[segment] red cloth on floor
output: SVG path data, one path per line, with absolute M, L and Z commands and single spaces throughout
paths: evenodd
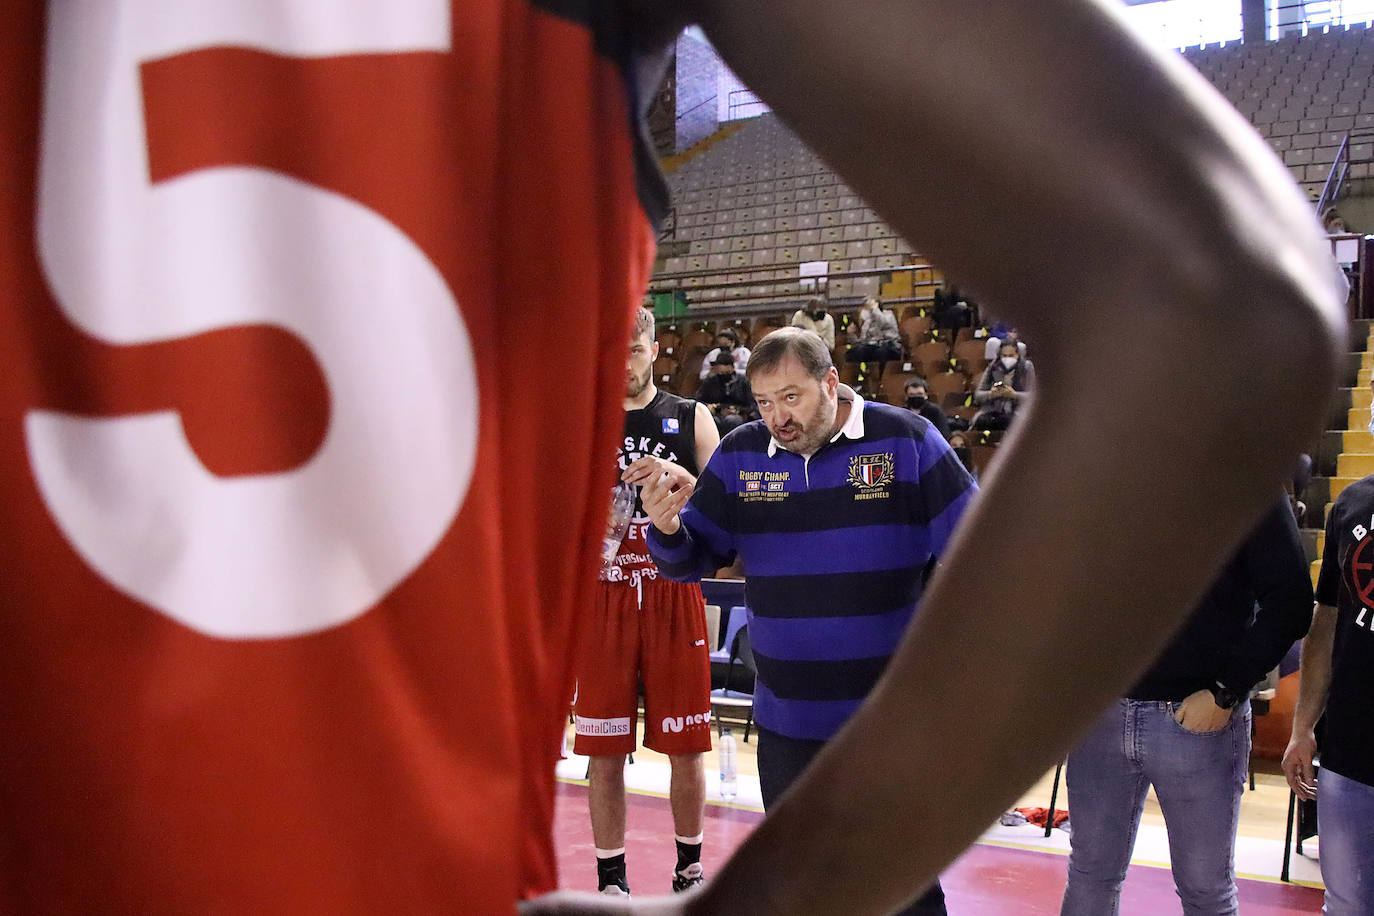
M 1025 816 L 1029 822 L 1041 827 L 1045 827 L 1049 816 L 1049 809 L 1042 807 L 1021 807 L 1014 809 Z M 1059 827 L 1069 819 L 1069 811 L 1062 809 L 1055 809 L 1053 813 L 1053 827 Z

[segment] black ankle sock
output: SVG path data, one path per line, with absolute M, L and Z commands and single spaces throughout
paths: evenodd
M 692 843 L 685 843 L 680 840 L 675 840 L 677 851 L 677 870 L 681 872 L 691 865 L 700 861 L 702 845 L 700 842 Z
M 614 856 L 597 859 L 598 891 L 612 884 L 617 884 L 628 892 L 628 886 L 626 874 L 626 862 L 625 853 Z

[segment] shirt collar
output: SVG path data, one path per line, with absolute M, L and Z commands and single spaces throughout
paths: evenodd
M 843 437 L 855 440 L 861 440 L 865 434 L 864 421 L 863 417 L 865 401 L 859 394 L 847 385 L 841 384 L 838 392 L 839 400 L 850 404 L 850 413 L 844 424 L 830 439 L 832 443 Z M 783 448 L 771 434 L 766 454 L 771 458 L 775 456 L 778 450 Z

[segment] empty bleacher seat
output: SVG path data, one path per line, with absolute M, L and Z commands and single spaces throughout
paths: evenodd
M 920 366 L 920 371 L 928 377 L 944 369 L 949 367 L 950 353 L 947 343 L 937 340 L 931 340 L 920 344 L 912 349 L 911 354 L 912 362 Z
M 934 374 L 928 377 L 928 396 L 933 402 L 943 404 L 953 396 L 957 396 L 961 401 L 966 398 L 969 388 L 969 381 L 964 374 L 957 372 L 943 372 Z

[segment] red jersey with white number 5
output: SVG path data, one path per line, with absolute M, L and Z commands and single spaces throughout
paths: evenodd
M 597 341 L 624 341 L 649 270 L 663 187 L 640 143 L 625 23 L 613 4 L 518 0 L 286 0 L 207 4 L 149 0 L 15 0 L 0 37 L 5 100 L 0 112 L 0 556 L 0 911 L 346 912 L 509 911 L 517 897 L 552 887 L 552 777 L 568 695 L 572 612 L 591 603 L 613 469 L 603 459 L 620 435 L 623 355 Z M 585 396 L 550 397 L 550 382 Z

